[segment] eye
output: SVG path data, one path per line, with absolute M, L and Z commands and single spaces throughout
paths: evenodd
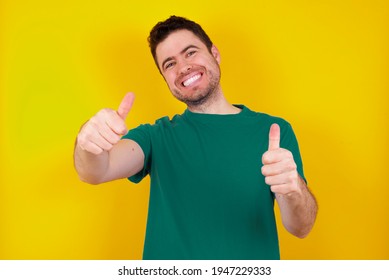
M 164 68 L 167 69 L 168 69 L 174 66 L 174 62 L 168 62 L 170 63 L 166 63 Z
M 192 50 L 187 53 L 187 57 L 189 57 L 193 56 L 196 52 L 195 50 Z

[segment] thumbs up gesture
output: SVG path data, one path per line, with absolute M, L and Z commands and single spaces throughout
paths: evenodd
M 271 187 L 271 191 L 277 194 L 290 194 L 301 191 L 299 187 L 299 176 L 297 170 L 297 166 L 294 160 L 293 155 L 290 151 L 282 148 L 280 148 L 280 128 L 278 124 L 272 124 L 269 133 L 269 142 L 268 151 L 265 152 L 262 157 L 262 161 L 263 165 L 261 171 L 265 178 L 265 182 Z
M 82 149 L 96 155 L 100 154 L 104 151 L 109 151 L 120 140 L 122 135 L 126 134 L 128 130 L 125 123 L 125 120 L 132 107 L 135 97 L 133 93 L 127 93 L 120 104 L 117 111 L 110 109 L 102 109 L 86 123 L 84 125 L 81 129 L 77 137 L 77 142 L 81 149 Z

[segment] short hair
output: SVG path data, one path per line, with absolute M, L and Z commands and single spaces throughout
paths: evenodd
M 209 37 L 205 32 L 200 25 L 194 22 L 183 17 L 179 17 L 172 15 L 167 20 L 157 23 L 150 32 L 148 39 L 150 49 L 155 62 L 159 70 L 159 68 L 156 57 L 156 49 L 159 43 L 166 39 L 170 34 L 178 30 L 189 30 L 201 40 L 206 46 L 211 54 L 211 49 L 213 44 Z

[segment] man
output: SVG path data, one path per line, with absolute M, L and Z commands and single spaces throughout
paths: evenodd
M 101 110 L 84 125 L 78 134 L 74 157 L 76 169 L 82 181 L 96 184 L 127 177 L 136 184 L 149 174 L 151 178 L 149 209 L 143 259 L 280 259 L 276 224 L 274 214 L 274 197 L 279 205 L 283 224 L 288 231 L 298 237 L 303 238 L 310 232 L 316 217 L 317 205 L 305 182 L 297 141 L 290 125 L 282 119 L 254 112 L 242 105 L 232 105 L 226 100 L 220 85 L 219 51 L 199 25 L 184 18 L 173 16 L 157 24 L 150 33 L 149 43 L 156 65 L 174 96 L 188 106 L 185 112 L 170 119 L 166 117 L 159 119 L 153 125 L 145 124 L 128 131 L 124 121 L 133 106 L 134 96 L 131 92 L 125 96 L 117 111 L 106 109 Z

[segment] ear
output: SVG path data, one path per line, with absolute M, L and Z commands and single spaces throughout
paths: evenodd
M 211 50 L 211 52 L 213 56 L 220 65 L 220 63 L 221 59 L 220 54 L 216 46 L 214 45 L 212 45 Z

